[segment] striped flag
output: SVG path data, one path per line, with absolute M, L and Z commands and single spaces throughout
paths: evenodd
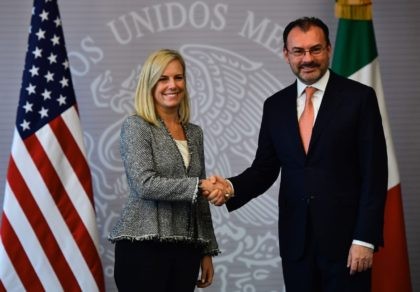
M 11 152 L 7 174 L 3 210 L 0 229 L 0 291 L 105 291 L 101 261 L 98 252 L 99 247 L 96 224 L 91 176 L 86 157 L 75 96 L 73 88 L 64 40 L 62 25 L 56 0 L 34 0 L 24 69 Z
M 389 171 L 387 200 L 386 200 L 384 224 L 384 247 L 374 254 L 372 273 L 372 292 L 392 292 L 397 291 L 408 292 L 412 291 L 409 267 L 401 193 L 400 179 L 390 130 L 383 92 L 377 51 L 372 20 L 371 0 L 337 0 L 336 5 L 336 15 L 339 19 L 332 69 L 338 73 L 373 87 L 377 93 L 386 139 Z

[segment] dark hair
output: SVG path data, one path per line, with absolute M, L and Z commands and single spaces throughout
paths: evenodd
M 312 26 L 315 26 L 320 28 L 323 30 L 327 45 L 330 45 L 329 34 L 329 30 L 326 24 L 321 20 L 315 17 L 303 17 L 298 19 L 297 19 L 289 23 L 284 30 L 283 35 L 284 48 L 287 49 L 287 38 L 290 32 L 293 28 L 298 27 L 303 31 L 305 32 L 309 30 Z

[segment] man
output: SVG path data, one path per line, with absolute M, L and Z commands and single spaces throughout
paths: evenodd
M 234 191 L 234 195 L 226 204 L 229 211 L 235 210 L 266 191 L 276 180 L 281 169 L 281 181 L 279 195 L 279 239 L 285 284 L 288 292 L 321 291 L 370 291 L 370 280 L 373 252 L 383 245 L 383 224 L 384 206 L 387 188 L 387 162 L 385 138 L 375 92 L 372 88 L 337 75 L 328 68 L 332 50 L 327 26 L 320 19 L 304 17 L 289 23 L 284 31 L 283 38 L 284 42 L 283 55 L 297 79 L 293 84 L 276 93 L 265 101 L 256 155 L 252 165 L 238 176 L 229 178 L 232 188 L 227 188 L 222 177 L 213 177 L 216 185 L 225 185 L 226 198 L 208 190 L 203 191 L 214 204 L 221 205 Z M 312 87 L 312 92 L 305 94 L 306 87 Z

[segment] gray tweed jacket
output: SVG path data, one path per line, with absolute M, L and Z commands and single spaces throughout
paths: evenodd
M 121 216 L 108 237 L 113 242 L 123 239 L 140 240 L 151 240 L 165 242 L 176 242 L 193 244 L 203 248 L 203 254 L 216 255 L 219 251 L 214 233 L 209 204 L 202 196 L 198 195 L 198 179 L 206 177 L 202 129 L 198 126 L 190 123 L 184 127 L 187 138 L 190 155 L 190 166 L 186 169 L 183 162 L 182 156 L 170 134 L 162 122 L 159 128 L 145 121 L 141 117 L 134 115 L 128 117 L 123 123 L 121 131 L 120 144 L 120 150 L 126 173 L 129 189 L 128 201 L 124 207 Z

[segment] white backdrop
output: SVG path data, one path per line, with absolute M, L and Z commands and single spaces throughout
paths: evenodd
M 105 240 L 115 221 L 127 196 L 127 187 L 118 148 L 121 121 L 133 111 L 133 96 L 140 68 L 148 54 L 159 48 L 178 49 L 186 59 L 193 120 L 204 128 L 207 174 L 235 175 L 251 163 L 255 150 L 263 102 L 268 96 L 292 82 L 294 78 L 281 56 L 283 27 L 290 21 L 301 16 L 319 16 L 330 26 L 330 37 L 334 44 L 337 21 L 333 13 L 334 1 L 273 0 L 195 1 L 167 1 L 101 0 L 75 0 L 59 2 L 76 95 L 78 101 L 90 166 L 93 175 L 98 224 L 101 240 L 101 255 L 105 272 L 107 291 L 116 291 L 113 276 L 114 246 Z M 419 1 L 401 0 L 398 6 L 390 0 L 374 2 L 374 21 L 391 126 L 400 163 L 412 275 L 419 273 L 419 236 L 414 232 L 418 229 L 420 200 L 417 195 L 419 184 L 414 178 L 419 175 L 419 123 L 415 115 L 419 110 L 418 64 L 407 73 L 408 62 L 419 61 L 417 48 L 410 49 L 418 42 L 413 40 L 414 27 L 418 27 Z M 215 258 L 216 278 L 209 291 L 284 291 L 277 236 L 277 200 L 278 182 L 268 193 L 234 213 L 228 214 L 225 208 L 211 207 L 217 238 L 223 254 Z M 32 0 L 3 0 L 0 4 L 0 98 L 1 102 L 0 113 L 0 191 L 3 187 L 13 130 L 25 53 Z M 394 93 L 399 93 L 405 90 L 403 100 L 397 101 Z M 418 281 L 412 276 L 414 287 L 420 288 Z M 399 35 L 389 35 L 389 31 L 399 30 Z M 390 25 L 388 13 L 393 16 L 394 24 Z M 415 86 L 407 90 L 405 86 L 410 83 Z M 406 35 L 406 41 L 395 41 Z M 2 204 L 3 190 L 0 195 Z

